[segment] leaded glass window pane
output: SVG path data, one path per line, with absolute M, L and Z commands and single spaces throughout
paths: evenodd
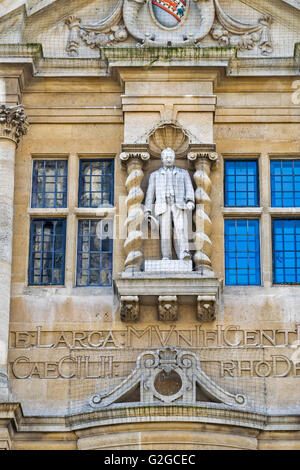
M 272 207 L 300 207 L 300 160 L 275 160 L 271 162 L 271 201 Z
M 34 160 L 33 164 L 32 187 L 32 200 L 31 204 L 33 208 L 63 208 L 67 207 L 67 160 Z
M 300 219 L 273 219 L 273 280 L 274 284 L 289 284 L 300 283 Z
M 29 285 L 64 285 L 65 254 L 65 245 L 66 219 L 33 219 L 31 222 L 30 245 L 29 270 Z
M 225 220 L 225 276 L 227 285 L 260 285 L 261 280 L 260 269 L 260 249 L 259 220 L 244 219 L 238 220 Z
M 113 206 L 113 187 L 114 183 L 113 179 L 114 173 L 114 164 L 113 160 L 80 160 L 80 167 L 79 192 L 79 207 L 92 207 L 96 208 L 104 206 Z
M 91 220 L 79 220 L 78 229 L 78 242 L 77 265 L 77 286 L 110 286 L 112 283 L 112 250 L 113 246 L 112 225 L 112 220 L 105 219 L 101 220 L 89 219 Z
M 224 164 L 225 184 L 225 206 L 238 207 L 243 207 L 258 206 L 259 202 L 258 166 L 257 160 L 225 160 Z

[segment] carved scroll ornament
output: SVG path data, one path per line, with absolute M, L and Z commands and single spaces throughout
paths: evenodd
M 129 35 L 137 40 L 137 46 L 141 47 L 148 46 L 198 46 L 201 40 L 210 33 L 213 39 L 217 41 L 221 47 L 228 46 L 236 47 L 241 51 L 248 49 L 252 49 L 257 45 L 263 55 L 271 54 L 273 49 L 270 31 L 272 19 L 268 14 L 261 17 L 257 21 L 251 24 L 232 17 L 221 7 L 219 0 L 179 0 L 175 3 L 164 0 L 118 0 L 116 6 L 107 17 L 97 22 L 89 24 L 84 24 L 80 17 L 70 16 L 65 22 L 70 31 L 66 50 L 70 56 L 77 56 L 81 40 L 90 48 L 99 48 L 107 46 L 115 46 L 122 42 L 126 41 Z
M 81 38 L 86 45 L 92 48 L 98 48 L 106 46 L 111 46 L 126 40 L 128 36 L 128 34 L 122 20 L 122 9 L 124 0 L 119 0 L 113 11 L 104 19 L 91 24 L 82 24 L 82 20 L 76 16 L 70 16 L 65 22 L 69 29 L 70 30 L 68 42 L 66 50 L 70 56 L 77 56 Z
M 94 394 L 89 399 L 89 403 L 92 408 L 101 408 L 109 406 L 116 402 L 121 403 L 123 395 L 125 397 L 139 386 L 140 388 L 140 403 L 148 404 L 155 403 L 163 403 L 168 405 L 185 403 L 186 404 L 197 404 L 197 388 L 198 386 L 207 398 L 207 402 L 223 403 L 229 406 L 240 407 L 245 406 L 246 402 L 246 396 L 239 394 L 234 394 L 227 391 L 221 387 L 209 377 L 201 368 L 199 359 L 194 353 L 170 347 L 166 347 L 155 351 L 146 351 L 139 355 L 137 359 L 136 367 L 130 375 L 116 387 L 107 393 L 101 394 Z M 122 400 L 126 404 L 126 397 Z

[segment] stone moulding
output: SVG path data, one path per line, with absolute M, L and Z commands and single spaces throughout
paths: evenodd
M 198 385 L 207 398 L 206 402 L 216 402 L 235 407 L 241 407 L 245 406 L 247 401 L 245 396 L 241 394 L 233 394 L 225 390 L 215 382 L 201 369 L 199 359 L 194 353 L 170 347 L 166 347 L 155 351 L 146 351 L 138 356 L 135 369 L 126 379 L 108 393 L 100 394 L 94 394 L 88 399 L 89 405 L 93 408 L 102 408 L 113 405 L 115 401 L 120 401 L 123 397 L 140 386 L 140 402 L 146 404 L 155 403 L 163 403 L 167 404 L 176 403 L 186 403 L 195 404 L 197 401 L 196 386 Z
M 80 440 L 76 432 L 82 430 L 85 436 L 95 436 L 95 431 L 97 427 L 101 436 L 103 432 L 107 433 L 107 426 L 122 425 L 124 431 L 128 432 L 128 426 L 138 424 L 140 429 L 149 429 L 149 423 L 157 423 L 158 428 L 163 423 L 168 423 L 169 427 L 174 423 L 182 429 L 183 435 L 188 423 L 195 431 L 199 431 L 199 425 L 209 424 L 215 426 L 218 432 L 218 426 L 227 433 L 239 434 L 239 427 L 244 436 L 248 429 L 253 439 L 254 435 L 257 440 L 254 446 L 258 446 L 260 439 L 260 433 L 267 432 L 269 440 L 271 431 L 273 439 L 278 439 L 278 446 L 283 438 L 285 447 L 288 439 L 291 439 L 291 432 L 295 435 L 300 431 L 299 415 L 296 411 L 279 415 L 256 412 L 245 408 L 241 409 L 218 403 L 174 404 L 155 403 L 151 404 L 137 403 L 116 403 L 112 406 L 104 408 L 92 409 L 74 414 L 61 416 L 24 416 L 21 403 L 10 403 L 0 403 L 0 426 L 4 424 L 4 429 L 9 430 L 9 442 L 5 449 L 11 448 L 14 442 L 18 440 L 19 436 L 24 440 L 25 436 L 32 437 L 31 433 L 38 432 L 44 442 L 49 438 L 53 447 L 53 437 L 59 443 L 57 433 L 64 433 L 63 439 Z
M 85 58 L 53 58 L 43 57 L 42 44 L 0 44 L 0 63 L 6 64 L 10 61 L 14 66 L 17 64 L 28 69 L 30 76 L 49 77 L 83 77 L 87 76 L 94 77 L 107 77 L 112 75 L 112 68 L 144 66 L 148 68 L 165 66 L 167 63 L 173 66 L 186 67 L 192 67 L 196 66 L 203 67 L 211 65 L 225 69 L 227 75 L 234 76 L 291 76 L 296 77 L 300 75 L 299 61 L 300 53 L 300 47 L 296 44 L 294 57 L 252 58 L 237 58 L 237 47 L 210 47 L 206 48 L 188 47 L 151 47 L 147 48 L 125 47 L 100 47 L 100 58 L 91 59 Z

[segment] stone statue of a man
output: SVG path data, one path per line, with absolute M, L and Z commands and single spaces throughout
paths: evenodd
M 145 200 L 145 215 L 149 220 L 152 213 L 152 205 L 155 204 L 154 209 L 154 214 L 158 219 L 160 228 L 161 250 L 163 260 L 168 260 L 172 259 L 172 237 L 174 240 L 174 247 L 178 260 L 190 260 L 191 256 L 189 251 L 188 236 L 188 211 L 192 211 L 195 206 L 195 199 L 193 186 L 188 171 L 178 168 L 174 166 L 175 158 L 175 154 L 174 150 L 170 148 L 166 148 L 161 152 L 162 163 L 162 167 L 150 175 L 148 187 Z

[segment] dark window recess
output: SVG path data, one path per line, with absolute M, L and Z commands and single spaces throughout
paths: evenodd
M 29 285 L 64 285 L 65 258 L 65 245 L 66 223 L 66 219 L 34 219 L 31 221 L 30 244 L 29 269 Z
M 33 163 L 32 188 L 32 199 L 31 204 L 32 208 L 63 208 L 67 207 L 67 170 L 68 168 L 66 160 L 34 160 Z
M 89 207 L 98 208 L 104 206 L 113 206 L 114 171 L 114 164 L 113 160 L 81 160 L 80 163 L 79 190 L 79 207 Z
M 112 220 L 105 219 L 101 220 L 89 219 L 91 220 L 79 220 L 78 227 L 78 241 L 77 264 L 77 286 L 112 286 L 112 251 L 113 247 Z

